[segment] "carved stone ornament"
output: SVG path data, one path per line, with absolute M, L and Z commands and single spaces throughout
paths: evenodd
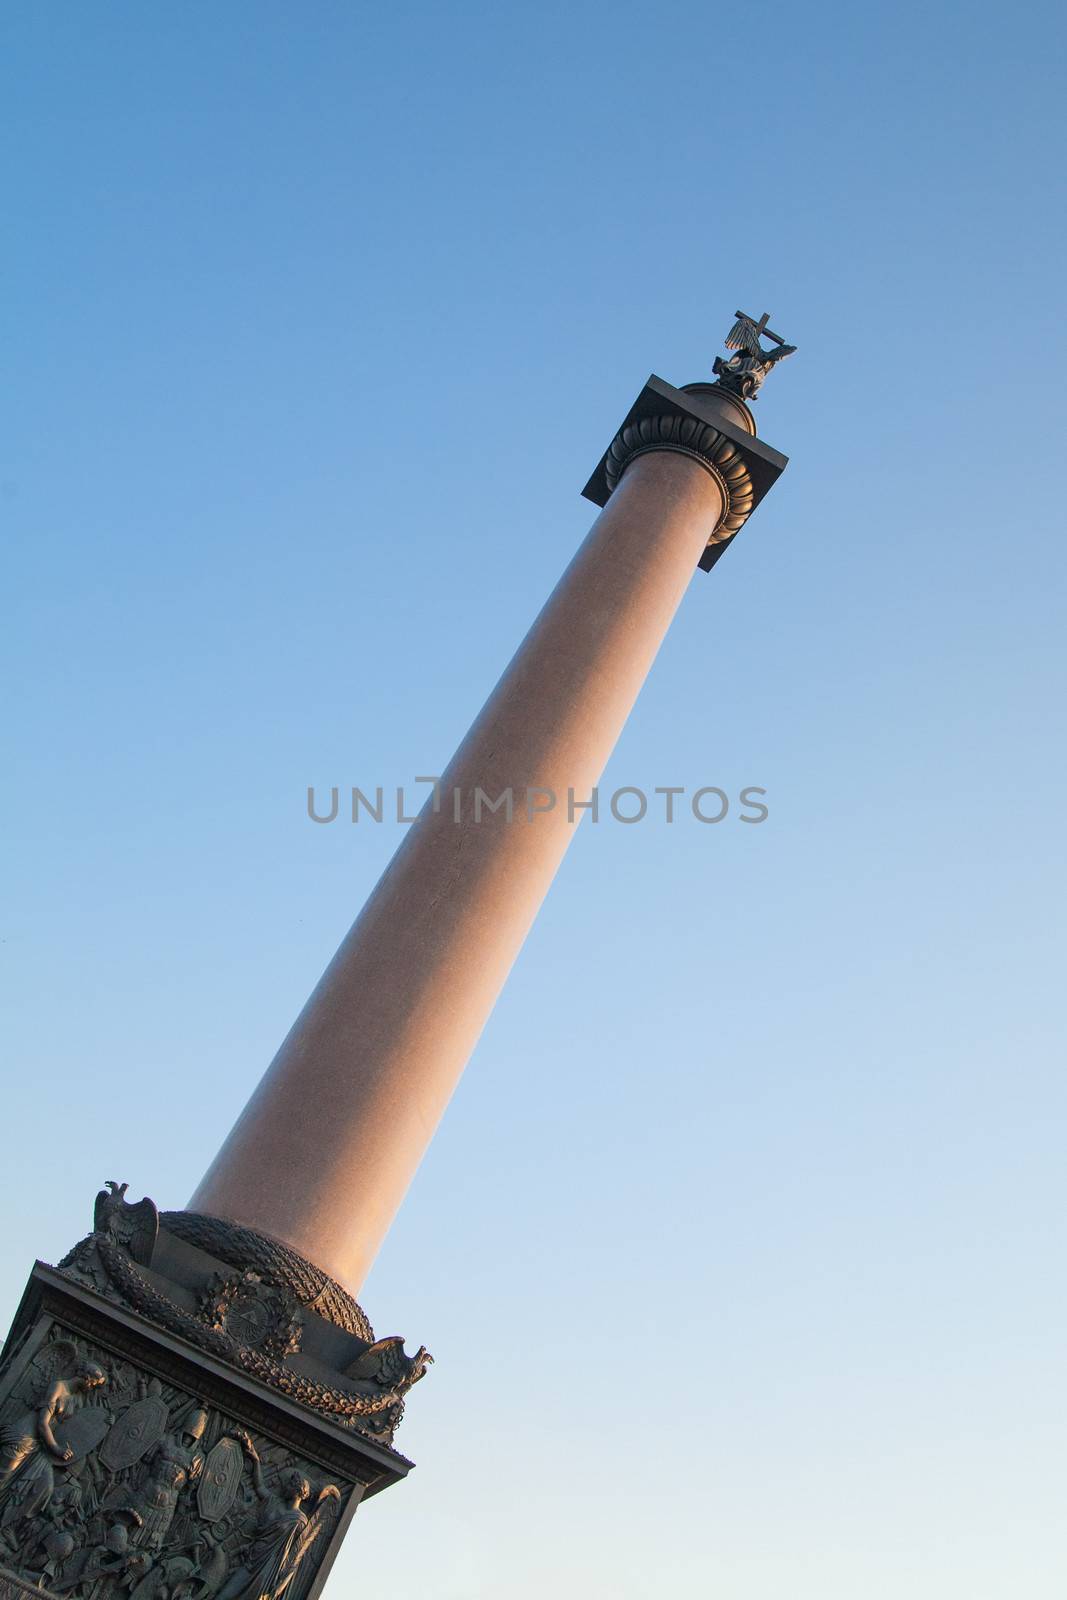
M 741 396 L 721 383 L 697 382 L 679 389 L 652 373 L 640 391 L 581 493 L 596 506 L 605 507 L 632 460 L 650 451 L 677 452 L 694 460 L 720 484 L 725 508 L 716 527 L 709 529 L 708 541 L 697 565 L 706 572 L 712 569 L 787 465 L 787 458 L 755 435 L 755 421 Z
M 146 1372 L 104 1347 L 55 1322 L 5 1377 L 0 1445 L 0 1592 L 22 1593 L 14 1578 L 44 1593 L 94 1600 L 210 1600 L 299 1600 L 308 1595 L 316 1568 L 355 1484 L 337 1484 L 319 1465 L 266 1436 L 253 1437 L 237 1417 L 215 1407 L 203 1411 L 193 1394 L 156 1379 L 156 1393 L 145 1397 Z M 189 1418 L 203 1418 L 199 1440 L 188 1435 Z M 208 1478 L 200 1445 L 207 1446 Z
M 202 1517 L 213 1524 L 227 1517 L 241 1483 L 243 1459 L 239 1446 L 231 1437 L 219 1440 L 207 1456 L 197 1493 L 198 1507 Z
M 742 451 L 717 428 L 694 417 L 669 414 L 641 418 L 625 425 L 611 442 L 605 462 L 605 474 L 609 492 L 614 490 L 630 462 L 643 453 L 666 450 L 684 454 L 696 460 L 718 481 L 723 495 L 724 511 L 716 527 L 709 535 L 708 544 L 727 542 L 741 527 L 753 508 L 754 496 L 752 480 Z
M 242 1273 L 216 1274 L 201 1300 L 200 1311 L 204 1318 L 215 1330 L 231 1336 L 248 1349 L 261 1349 L 280 1360 L 300 1350 L 303 1318 L 299 1305 L 292 1296 L 264 1284 L 259 1275 L 251 1270 Z
M 135 1401 L 110 1430 L 100 1452 L 100 1458 L 104 1465 L 114 1471 L 120 1471 L 137 1463 L 163 1438 L 169 1419 L 167 1407 L 159 1396 L 148 1394 L 145 1398 Z
M 412 1465 L 390 1446 L 406 1395 L 432 1360 L 424 1349 L 409 1358 L 399 1337 L 375 1341 L 366 1316 L 346 1292 L 285 1247 L 215 1219 L 158 1214 L 150 1200 L 127 1204 L 124 1185 L 108 1184 L 97 1199 L 93 1231 L 55 1270 L 37 1263 L 0 1361 L 0 1600 L 24 1600 L 24 1596 L 106 1600 L 316 1600 L 357 1503 L 403 1477 Z
M 377 1342 L 364 1312 L 343 1288 L 285 1246 L 220 1219 L 170 1212 L 159 1219 L 149 1199 L 130 1207 L 124 1199 L 125 1186 L 110 1185 L 98 1198 L 94 1221 L 105 1222 L 64 1257 L 59 1269 L 109 1299 L 115 1300 L 296 1401 L 389 1443 L 402 1415 L 404 1394 L 423 1376 L 431 1359 L 423 1348 L 414 1358 L 403 1357 L 403 1339 Z M 307 1328 L 325 1323 L 348 1336 L 344 1362 L 321 1362 L 304 1346 Z M 360 1366 L 360 1359 L 383 1343 L 400 1346 L 401 1360 Z M 154 1235 L 147 1207 L 160 1230 L 149 1263 L 136 1259 L 129 1245 Z M 169 1261 L 180 1276 L 161 1279 L 157 1268 Z M 197 1273 L 198 1258 L 214 1270 Z M 239 1270 L 226 1272 L 219 1260 Z

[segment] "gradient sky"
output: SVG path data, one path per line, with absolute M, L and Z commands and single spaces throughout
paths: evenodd
M 372 1321 L 436 1353 L 397 1440 L 419 1470 L 359 1515 L 328 1592 L 398 1600 L 1061 1600 L 1067 1580 L 1067 1326 L 1062 977 L 1064 238 L 1061 19 L 1045 5 L 343 4 L 28 4 L 4 6 L 7 404 L 0 467 L 9 717 L 4 928 L 8 1213 L 0 1258 L 4 1306 L 13 1311 L 34 1253 L 54 1261 L 85 1229 L 102 1178 L 181 1206 L 399 839 L 398 827 L 308 822 L 306 786 L 397 784 L 444 763 L 592 518 L 579 490 L 650 370 L 677 384 L 707 376 L 736 306 L 762 313 L 800 349 L 758 400 L 760 433 L 792 458 L 787 474 L 711 576 L 697 575 L 604 781 L 768 789 L 769 821 L 583 826 L 365 1291 Z

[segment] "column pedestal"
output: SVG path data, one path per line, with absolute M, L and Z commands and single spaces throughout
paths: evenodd
M 425 1351 L 409 1361 L 399 1340 L 376 1341 L 359 1305 L 315 1267 L 265 1239 L 180 1212 L 157 1218 L 150 1200 L 131 1206 L 107 1196 L 97 1207 L 97 1228 L 55 1269 L 36 1263 L 0 1362 L 0 1561 L 0 1600 L 24 1593 L 151 1600 L 160 1593 L 299 1600 L 317 1597 L 358 1504 L 406 1476 L 412 1464 L 391 1446 L 407 1391 L 425 1369 Z

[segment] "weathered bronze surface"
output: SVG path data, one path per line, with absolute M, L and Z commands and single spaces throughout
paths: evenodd
M 694 459 L 718 482 L 723 494 L 723 515 L 707 532 L 707 543 L 698 565 L 707 572 L 715 564 L 788 463 L 786 457 L 754 436 L 754 423 L 741 396 L 722 384 L 695 383 L 680 390 L 651 374 L 584 489 L 583 496 L 604 507 L 633 459 L 655 450 L 679 453 Z
M 124 1186 L 109 1183 L 97 1198 L 93 1231 L 54 1269 L 37 1264 L 0 1361 L 0 1600 L 21 1600 L 26 1593 L 91 1600 L 310 1600 L 319 1593 L 334 1553 L 359 1501 L 403 1477 L 412 1465 L 391 1446 L 406 1394 L 431 1361 L 425 1349 L 408 1358 L 398 1337 L 375 1341 L 364 1313 L 343 1289 L 285 1247 L 214 1219 L 158 1214 L 151 1200 L 128 1205 Z
M 724 341 L 726 348 L 736 352 L 730 359 L 716 357 L 712 365 L 720 387 L 738 395 L 747 402 L 756 398 L 765 378 L 779 361 L 795 353 L 797 347 L 787 344 L 783 338 L 768 328 L 769 312 L 757 320 L 738 310 L 735 323 Z M 761 337 L 772 341 L 774 347 L 768 351 L 762 346 Z

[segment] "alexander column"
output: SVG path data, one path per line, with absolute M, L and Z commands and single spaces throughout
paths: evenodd
M 403 1477 L 412 1465 L 392 1446 L 406 1394 L 431 1360 L 424 1349 L 409 1358 L 400 1338 L 377 1339 L 354 1299 L 526 936 L 696 567 L 710 571 L 786 464 L 757 437 L 749 405 L 773 364 L 793 351 L 766 323 L 739 312 L 711 381 L 675 388 L 653 376 L 641 391 L 583 492 L 603 509 L 369 899 L 185 1210 L 161 1213 L 110 1182 L 96 1199 L 92 1231 L 55 1269 L 36 1264 L 0 1361 L 0 1600 L 30 1593 L 104 1600 L 310 1600 L 319 1593 L 358 1503 Z

